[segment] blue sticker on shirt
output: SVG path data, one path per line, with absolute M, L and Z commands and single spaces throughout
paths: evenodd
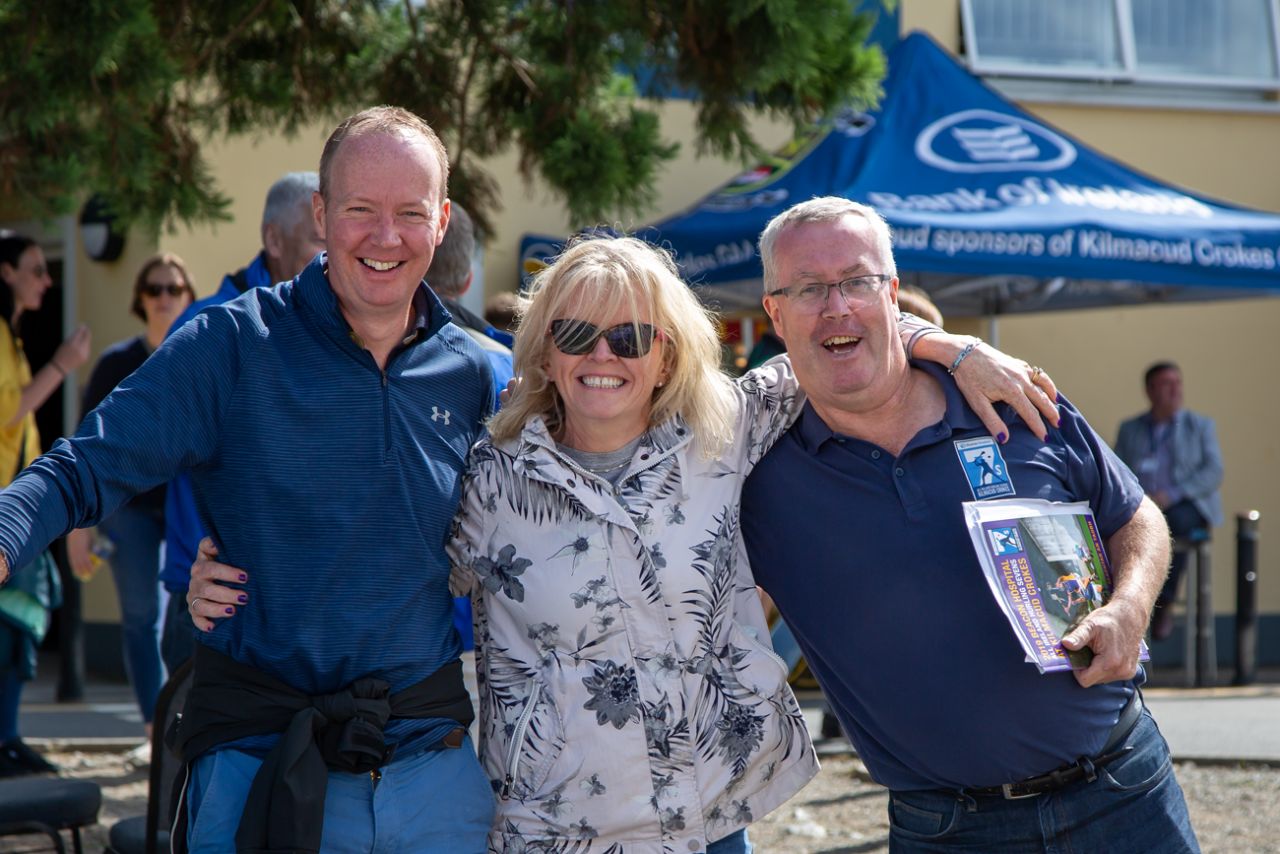
M 996 498 L 1015 495 L 1015 490 L 1010 480 L 1008 468 L 1004 460 L 999 445 L 990 436 L 964 440 L 956 440 L 954 444 L 973 496 L 977 500 Z

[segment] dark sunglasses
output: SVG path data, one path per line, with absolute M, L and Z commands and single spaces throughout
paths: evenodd
M 639 358 L 647 354 L 651 349 L 654 339 L 661 336 L 661 332 L 648 323 L 624 323 L 602 330 L 589 322 L 573 319 L 557 319 L 550 323 L 550 334 L 557 349 L 568 355 L 583 355 L 591 352 L 595 347 L 597 339 L 603 337 L 612 353 L 620 358 Z
M 178 297 L 186 293 L 186 285 L 168 283 L 162 284 L 144 283 L 140 289 L 142 294 L 149 297 L 156 298 L 166 293 L 172 297 Z

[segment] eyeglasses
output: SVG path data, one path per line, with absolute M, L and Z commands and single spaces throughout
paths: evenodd
M 808 312 L 819 312 L 826 306 L 831 289 L 837 289 L 850 307 L 862 307 L 872 302 L 884 284 L 894 277 L 886 274 L 869 274 L 850 278 L 834 283 L 809 283 L 779 288 L 769 292 L 768 296 L 787 296 L 797 309 Z
M 140 290 L 143 295 L 153 298 L 157 298 L 166 293 L 170 296 L 176 298 L 186 293 L 186 286 L 181 284 L 171 283 L 158 284 L 147 282 L 142 285 Z
M 645 356 L 650 350 L 655 339 L 663 337 L 661 331 L 647 323 L 623 323 L 603 330 L 587 321 L 561 318 L 550 323 L 550 334 L 557 349 L 568 355 L 582 355 L 592 352 L 600 336 L 604 338 L 611 352 L 620 358 L 637 358 Z

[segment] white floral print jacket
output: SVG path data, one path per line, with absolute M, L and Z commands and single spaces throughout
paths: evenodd
M 491 852 L 607 852 L 611 854 L 692 853 L 762 817 L 797 792 L 817 771 L 817 761 L 782 661 L 773 653 L 757 591 L 739 545 L 739 498 L 743 480 L 762 455 L 793 422 L 803 402 L 787 360 L 778 358 L 735 382 L 740 403 L 736 439 L 718 461 L 703 458 L 679 417 L 654 427 L 643 438 L 617 490 L 559 453 L 541 418 L 529 424 L 518 439 L 497 447 L 486 439 L 475 445 L 451 544 L 454 592 L 472 596 L 476 629 L 481 761 L 498 797 Z

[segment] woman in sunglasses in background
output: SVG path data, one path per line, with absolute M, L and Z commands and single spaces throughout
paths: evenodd
M 156 698 L 165 678 L 156 631 L 161 612 L 159 597 L 159 554 L 164 535 L 165 485 L 131 499 L 100 524 L 96 538 L 90 529 L 76 529 L 67 536 L 68 556 L 74 574 L 83 581 L 92 577 L 102 557 L 109 561 L 121 608 L 124 662 L 149 737 Z M 162 252 L 145 260 L 136 277 L 129 311 L 145 323 L 144 334 L 113 344 L 98 358 L 83 394 L 82 411 L 86 416 L 135 371 L 163 341 L 175 319 L 196 299 L 192 279 L 183 261 L 176 255 Z
M 497 806 L 490 851 L 605 851 L 622 854 L 670 851 L 733 854 L 751 851 L 745 828 L 795 794 L 818 770 L 812 747 L 782 662 L 771 652 L 766 621 L 737 532 L 740 486 L 755 462 L 793 422 L 803 402 L 788 362 L 781 357 L 733 382 L 721 372 L 716 322 L 679 277 L 670 255 L 630 237 L 578 241 L 538 275 L 522 307 L 513 353 L 520 382 L 473 451 L 451 542 L 454 593 L 473 598 L 476 633 L 481 761 L 494 787 Z M 970 380 L 1018 391 L 1029 374 L 1024 364 L 984 351 Z M 189 598 L 226 599 L 207 578 L 218 575 L 217 564 L 196 562 Z M 940 334 L 918 348 L 950 363 L 969 340 Z

